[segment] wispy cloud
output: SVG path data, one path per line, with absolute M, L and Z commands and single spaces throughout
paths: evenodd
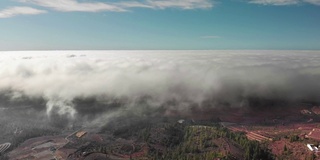
M 50 8 L 57 11 L 68 12 L 76 11 L 81 12 L 90 12 L 109 11 L 114 11 L 118 12 L 125 11 L 125 9 L 118 6 L 106 3 L 98 2 L 79 2 L 76 0 L 20 0 L 20 2 L 23 2 L 30 3 L 44 7 Z
M 206 39 L 213 39 L 222 38 L 220 36 L 206 35 L 207 36 L 202 36 L 199 38 Z
M 305 2 L 316 5 L 320 5 L 320 0 L 304 0 L 304 2 Z
M 320 0 L 250 0 L 249 3 L 259 4 L 266 5 L 274 5 L 278 6 L 289 5 L 294 5 L 302 3 L 307 3 L 315 5 L 320 5 Z
M 19 15 L 34 15 L 46 13 L 46 11 L 45 10 L 41 10 L 29 7 L 13 7 L 5 9 L 1 11 L 0 12 L 0 18 L 6 18 L 13 17 Z
M 212 8 L 213 6 L 213 5 L 212 1 L 206 0 L 148 0 L 145 2 L 154 8 L 158 8 L 162 9 L 169 8 L 176 8 L 187 9 L 191 9 L 202 8 L 200 9 Z
M 87 12 L 93 12 L 108 11 L 119 12 L 126 11 L 130 8 L 142 8 L 163 9 L 169 8 L 192 9 L 202 9 L 209 8 L 213 7 L 213 2 L 210 0 L 153 0 L 131 1 L 127 1 L 129 0 L 118 2 L 80 2 L 76 0 L 19 0 L 20 2 L 31 3 L 40 6 L 50 8 L 57 11 L 70 12 L 74 11 Z
M 17 1 L 28 4 L 31 4 L 53 10 L 63 12 L 103 12 L 107 11 L 112 12 L 124 12 L 134 8 L 164 9 L 175 8 L 184 10 L 201 9 L 209 9 L 213 7 L 215 0 L 124 0 L 116 2 L 116 1 L 107 0 L 103 2 L 94 1 L 88 1 L 84 2 L 79 0 L 17 0 Z M 320 0 L 248 0 L 248 3 L 264 5 L 274 5 L 278 6 L 289 5 L 294 5 L 302 3 L 306 3 L 314 5 L 320 5 Z M 6 18 L 15 16 L 28 14 L 31 15 L 46 13 L 46 11 L 33 8 L 29 7 L 12 7 L 7 9 L 0 11 L 0 18 Z M 203 36 L 203 38 L 218 38 L 220 37 L 214 36 Z
M 142 2 L 132 1 L 121 1 L 123 2 L 118 2 L 114 5 L 116 5 L 123 8 L 154 8 L 154 7 L 148 4 Z
M 260 4 L 267 5 L 287 5 L 298 4 L 299 2 L 299 0 L 252 0 L 248 3 Z

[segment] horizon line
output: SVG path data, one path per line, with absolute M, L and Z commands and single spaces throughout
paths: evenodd
M 0 50 L 0 52 L 31 52 L 50 51 L 241 51 L 239 50 L 244 51 L 320 51 L 320 49 L 50 49 L 46 50 L 44 49 L 40 49 L 38 50 Z

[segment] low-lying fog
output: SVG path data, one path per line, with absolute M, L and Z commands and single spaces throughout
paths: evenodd
M 164 113 L 167 109 L 179 112 L 189 112 L 191 107 L 207 108 L 220 107 L 268 107 L 269 101 L 280 102 L 297 102 L 320 103 L 320 53 L 316 51 L 36 51 L 24 51 L 22 52 L 0 52 L 0 89 L 1 95 L 0 112 L 16 108 L 23 114 L 16 117 L 31 115 L 36 119 L 44 119 L 57 116 L 70 120 L 81 118 L 91 122 L 106 121 L 114 116 L 127 112 L 143 115 L 158 114 L 149 110 L 158 111 Z M 257 101 L 262 103 L 252 103 Z M 37 113 L 36 117 L 32 114 Z

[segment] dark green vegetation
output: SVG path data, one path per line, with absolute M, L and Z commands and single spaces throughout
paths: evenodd
M 274 159 L 273 155 L 270 152 L 264 145 L 256 141 L 249 141 L 244 134 L 239 132 L 237 133 L 231 132 L 227 129 L 222 127 L 217 124 L 211 125 L 200 125 L 194 124 L 190 125 L 176 124 L 169 124 L 171 125 L 166 125 L 162 128 L 152 128 L 147 131 L 148 135 L 145 139 L 150 147 L 149 154 L 150 158 L 157 159 L 194 160 L 202 160 L 218 158 L 225 159 L 245 159 L 249 160 L 254 159 L 256 160 L 261 159 L 266 159 L 270 160 Z
M 113 128 L 114 126 L 103 127 L 104 135 L 110 135 L 110 137 L 105 139 L 105 142 L 88 144 L 77 149 L 78 150 L 68 157 L 79 158 L 95 153 L 102 153 L 108 155 L 114 155 L 124 157 L 124 159 L 133 159 L 138 160 L 142 159 L 163 160 L 211 160 L 217 158 L 228 160 L 234 160 L 238 159 L 253 160 L 266 159 L 270 160 L 274 159 L 274 157 L 267 148 L 265 144 L 254 141 L 248 140 L 245 134 L 241 132 L 232 132 L 216 123 L 212 122 L 208 124 L 200 123 L 188 123 L 181 124 L 174 121 L 168 122 L 169 121 L 154 123 L 142 121 L 135 121 L 130 125 L 122 126 L 108 133 L 107 129 Z M 141 122 L 142 123 L 140 127 L 136 126 L 137 122 Z

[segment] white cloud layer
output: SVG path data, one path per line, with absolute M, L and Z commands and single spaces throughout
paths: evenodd
M 41 97 L 47 100 L 47 112 L 49 113 L 54 110 L 61 114 L 67 113 L 71 115 L 77 114 L 77 110 L 73 102 L 74 98 L 99 97 L 108 103 L 114 99 L 124 99 L 128 102 L 140 101 L 142 97 L 148 97 L 149 106 L 158 107 L 173 101 L 172 108 L 187 111 L 189 106 L 208 107 L 215 107 L 221 104 L 228 104 L 235 107 L 244 106 L 252 98 L 272 100 L 288 100 L 319 101 L 320 85 L 320 53 L 310 51 L 59 51 L 46 52 L 4 52 L 0 54 L 0 91 L 11 91 L 31 97 Z M 135 109 L 140 109 L 138 104 Z
M 34 15 L 46 13 L 46 11 L 33 8 L 29 7 L 12 7 L 10 8 L 5 9 L 1 11 L 0 12 L 0 18 L 7 18 L 16 16 L 21 15 Z

